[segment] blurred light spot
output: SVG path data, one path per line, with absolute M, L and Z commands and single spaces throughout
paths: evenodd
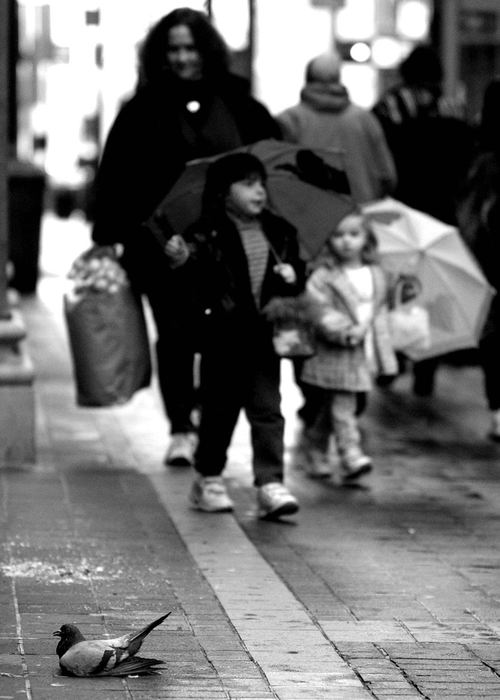
M 339 40 L 344 41 L 354 41 L 358 40 L 369 39 L 373 37 L 376 29 L 375 18 L 375 3 L 367 3 L 366 0 L 346 0 L 345 4 L 338 12 L 336 16 L 336 35 Z
M 372 107 L 377 96 L 377 72 L 372 65 L 368 63 L 344 62 L 341 71 L 341 78 L 343 83 L 347 88 L 352 102 L 357 105 L 368 109 Z
M 248 47 L 250 31 L 250 5 L 249 0 L 212 0 L 212 12 L 214 23 L 224 38 L 230 48 L 235 51 L 242 51 Z
M 396 19 L 396 26 L 398 34 L 405 38 L 416 41 L 425 39 L 429 31 L 430 11 L 428 2 L 420 0 L 406 0 L 398 4 Z
M 392 37 L 377 37 L 372 43 L 372 58 L 377 67 L 385 69 L 396 67 L 399 64 L 403 54 L 403 44 L 398 40 Z
M 365 62 L 369 60 L 371 56 L 371 49 L 369 45 L 363 42 L 357 42 L 351 47 L 350 54 L 351 58 L 355 61 L 361 63 Z

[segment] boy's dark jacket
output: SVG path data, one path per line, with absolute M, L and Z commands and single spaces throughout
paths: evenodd
M 300 258 L 296 229 L 286 221 L 268 211 L 264 211 L 261 218 L 262 230 L 270 245 L 270 253 L 261 291 L 260 302 L 257 306 L 252 294 L 247 259 L 236 225 L 226 216 L 220 217 L 213 226 L 204 228 L 195 225 L 186 232 L 185 238 L 190 248 L 191 256 L 184 268 L 189 268 L 189 272 L 197 281 L 197 293 L 199 308 L 204 314 L 212 317 L 214 323 L 223 322 L 251 323 L 262 317 L 260 312 L 271 298 L 296 295 L 303 290 L 305 282 L 305 262 Z M 273 271 L 273 267 L 279 262 L 291 264 L 297 276 L 296 284 L 287 284 L 280 275 Z M 183 275 L 182 268 L 178 268 L 179 273 Z

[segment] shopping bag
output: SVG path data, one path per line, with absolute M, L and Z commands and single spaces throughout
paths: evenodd
M 273 330 L 273 344 L 276 354 L 284 358 L 310 357 L 315 354 L 315 349 L 312 337 L 308 329 L 299 323 L 275 322 Z
M 77 258 L 69 274 L 73 287 L 63 295 L 64 314 L 68 335 L 76 389 L 76 401 L 79 406 L 100 407 L 124 404 L 140 389 L 148 386 L 151 380 L 151 358 L 144 312 L 140 298 L 131 288 L 125 273 L 112 249 L 108 247 L 104 249 L 94 248 Z
M 311 357 L 316 351 L 312 320 L 309 309 L 309 303 L 304 294 L 296 297 L 275 297 L 267 304 L 263 311 L 265 316 L 272 324 L 272 337 L 274 349 L 277 355 L 283 358 Z
M 404 354 L 409 353 L 413 350 L 425 350 L 430 346 L 431 334 L 429 313 L 426 308 L 419 304 L 415 297 L 405 301 L 405 286 L 408 281 L 402 276 L 394 288 L 392 307 L 389 311 L 389 323 L 392 345 L 395 350 Z

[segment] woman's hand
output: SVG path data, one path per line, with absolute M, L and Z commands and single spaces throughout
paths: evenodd
M 297 277 L 296 273 L 294 269 L 290 264 L 286 263 L 278 263 L 273 269 L 275 273 L 281 276 L 284 281 L 288 284 L 293 284 L 297 281 Z

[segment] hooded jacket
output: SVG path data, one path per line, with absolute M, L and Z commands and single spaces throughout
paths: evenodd
M 356 202 L 362 203 L 383 197 L 391 191 L 395 184 L 395 167 L 382 130 L 376 118 L 369 112 L 351 102 L 346 87 L 337 81 L 323 82 L 307 82 L 301 93 L 300 103 L 279 113 L 276 118 L 281 127 L 283 136 L 287 140 L 311 148 L 333 149 L 343 152 L 345 169 L 350 183 L 352 196 Z

